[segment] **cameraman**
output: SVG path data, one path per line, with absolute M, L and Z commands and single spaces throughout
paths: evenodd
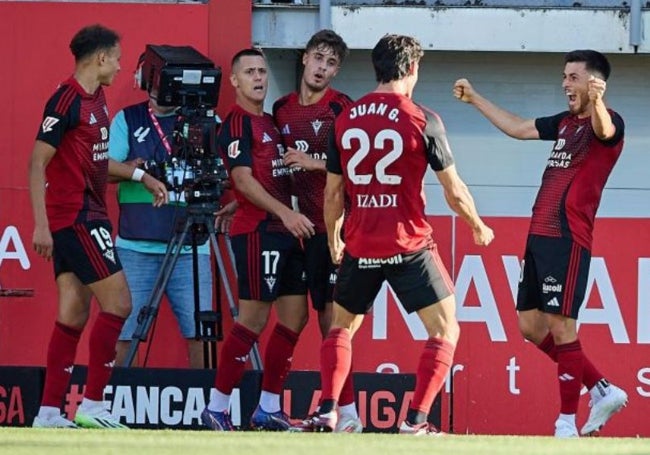
M 154 284 L 162 266 L 168 244 L 174 234 L 177 220 L 185 218 L 185 203 L 180 192 L 169 191 L 169 204 L 155 209 L 151 207 L 151 197 L 139 182 L 120 181 L 118 190 L 119 216 L 119 226 L 116 244 L 132 296 L 133 310 L 125 323 L 117 344 L 117 365 L 124 365 L 130 342 L 137 327 L 140 310 L 147 304 L 152 294 Z M 110 129 L 109 158 L 121 162 L 127 161 L 139 166 L 146 164 L 147 169 L 160 180 L 171 179 L 165 173 L 165 167 L 171 163 L 174 151 L 172 147 L 174 128 L 178 120 L 177 107 L 159 106 L 154 99 L 150 99 L 127 107 L 117 113 L 113 119 Z M 191 245 L 184 245 L 165 288 L 165 294 L 175 315 L 182 335 L 187 341 L 190 368 L 204 368 L 203 347 L 202 342 L 196 339 L 192 257 Z M 212 282 L 209 243 L 198 246 L 199 309 L 204 312 L 212 308 Z M 142 53 L 135 74 L 135 85 L 142 89 L 141 74 L 144 57 Z M 132 366 L 139 365 L 136 356 Z

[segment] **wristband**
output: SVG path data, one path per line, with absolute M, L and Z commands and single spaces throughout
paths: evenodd
M 144 176 L 145 172 L 145 171 L 139 168 L 136 168 L 133 172 L 131 179 L 133 181 L 140 182 Z

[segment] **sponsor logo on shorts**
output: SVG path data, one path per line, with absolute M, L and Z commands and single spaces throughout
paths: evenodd
M 547 306 L 550 307 L 560 307 L 560 305 L 558 299 L 555 297 L 554 297 L 549 301 L 547 302 Z
M 544 283 L 542 283 L 542 291 L 544 294 L 553 293 L 561 293 L 564 286 L 560 283 L 557 283 L 557 279 L 549 275 L 544 279 Z
M 274 276 L 268 276 L 264 278 L 264 279 L 269 289 L 269 292 L 273 292 L 273 289 L 275 285 L 277 280 L 276 279 Z
M 370 269 L 379 268 L 384 265 L 394 265 L 403 263 L 403 257 L 401 254 L 397 254 L 397 255 L 386 258 L 358 258 L 358 269 Z

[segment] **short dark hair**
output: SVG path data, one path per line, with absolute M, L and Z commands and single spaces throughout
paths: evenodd
M 239 61 L 242 57 L 249 56 L 258 56 L 264 58 L 266 61 L 266 58 L 262 50 L 257 48 L 247 48 L 239 51 L 234 55 L 231 61 L 231 68 L 235 66 Z
M 602 53 L 592 50 L 575 50 L 565 54 L 565 63 L 579 62 L 583 62 L 587 71 L 597 73 L 603 80 L 607 80 L 609 78 L 611 71 L 611 67 L 609 61 Z
M 100 50 L 108 50 L 119 44 L 120 38 L 118 33 L 99 24 L 95 24 L 83 28 L 76 33 L 72 39 L 69 46 L 71 51 L 75 58 L 75 61 L 78 62 Z
M 342 37 L 332 30 L 328 29 L 323 29 L 314 34 L 307 43 L 305 48 L 305 52 L 309 52 L 313 49 L 318 49 L 323 46 L 331 48 L 333 52 L 339 59 L 340 63 L 342 63 L 349 53 L 348 47 Z
M 387 34 L 381 38 L 372 51 L 372 60 L 377 82 L 384 83 L 403 79 L 408 73 L 412 65 L 420 60 L 424 54 L 421 46 L 418 40 L 412 37 L 403 35 Z

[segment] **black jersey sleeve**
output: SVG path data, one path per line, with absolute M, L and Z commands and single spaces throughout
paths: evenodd
M 332 173 L 341 175 L 343 173 L 341 166 L 340 153 L 337 147 L 336 142 L 335 131 L 335 127 L 331 127 L 328 140 L 328 147 L 326 165 L 327 171 Z
M 329 104 L 330 108 L 336 117 L 347 107 L 353 103 L 352 99 L 348 96 L 342 93 L 337 93 L 337 95 Z
M 615 111 L 609 110 L 610 116 L 611 114 L 612 121 L 616 129 L 615 135 L 610 139 L 606 141 L 603 141 L 603 143 L 611 146 L 616 145 L 616 144 L 623 139 L 625 130 L 625 125 L 623 120 L 621 116 Z
M 441 171 L 454 164 L 454 159 L 448 142 L 444 125 L 440 117 L 434 112 L 427 109 L 423 109 L 426 120 L 426 124 L 424 130 L 424 137 L 425 151 L 429 165 L 435 171 Z
M 44 142 L 57 149 L 62 142 L 66 132 L 79 124 L 80 115 L 81 99 L 74 89 L 68 85 L 64 85 L 57 90 L 47 102 L 43 113 L 43 117 L 41 123 L 36 139 Z
M 251 121 L 249 116 L 237 112 L 229 114 L 221 127 L 218 135 L 217 142 L 219 148 L 222 152 L 223 158 L 228 164 L 228 169 L 232 169 L 238 166 L 252 167 L 252 152 L 253 138 Z
M 560 113 L 552 116 L 542 117 L 535 119 L 535 126 L 539 134 L 541 140 L 546 140 L 553 141 L 557 139 L 558 135 L 559 124 L 569 113 L 568 111 L 564 111 Z

